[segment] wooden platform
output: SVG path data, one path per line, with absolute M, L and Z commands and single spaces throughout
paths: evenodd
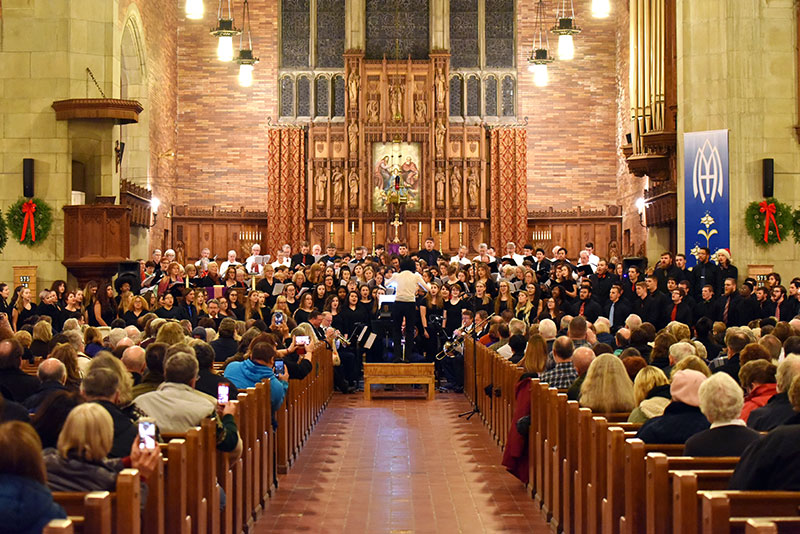
M 427 384 L 427 400 L 433 400 L 435 395 L 434 363 L 365 363 L 363 368 L 364 374 L 364 390 L 365 400 L 371 400 L 371 384 Z

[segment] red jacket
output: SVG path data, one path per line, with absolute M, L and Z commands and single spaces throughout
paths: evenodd
M 756 387 L 748 394 L 745 397 L 744 403 L 740 418 L 746 422 L 751 412 L 756 409 L 765 406 L 771 397 L 777 393 L 775 383 L 768 383 Z
M 518 382 L 515 389 L 515 405 L 514 412 L 507 438 L 502 460 L 502 465 L 506 467 L 508 471 L 527 485 L 529 479 L 528 436 L 522 436 L 517 430 L 516 423 L 520 418 L 531 415 L 530 389 L 531 385 L 531 378 L 525 377 Z

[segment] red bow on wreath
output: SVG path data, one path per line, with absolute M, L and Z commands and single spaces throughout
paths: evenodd
M 23 226 L 22 228 L 20 242 L 24 241 L 26 236 L 26 231 L 30 222 L 30 229 L 31 241 L 35 243 L 36 237 L 35 237 L 34 214 L 36 210 L 36 205 L 31 199 L 22 205 L 22 210 L 24 214 Z
M 774 225 L 778 241 L 781 241 L 777 222 L 775 218 L 776 208 L 775 203 L 769 203 L 769 205 L 766 200 L 760 202 L 760 212 L 765 214 L 765 224 L 764 243 L 768 242 L 768 238 L 770 222 Z

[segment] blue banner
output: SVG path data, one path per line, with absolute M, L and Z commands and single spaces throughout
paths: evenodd
M 684 133 L 685 244 L 684 251 L 687 257 L 687 266 L 695 266 L 698 251 L 702 247 L 708 247 L 713 255 L 720 248 L 730 249 L 729 165 L 728 130 L 716 130 L 712 131 Z

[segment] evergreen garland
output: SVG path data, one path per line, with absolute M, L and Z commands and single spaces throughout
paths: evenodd
M 4 218 L 0 212 L 0 252 L 3 250 L 7 243 L 8 237 L 8 230 L 6 222 Z
M 795 242 L 800 243 L 800 209 L 798 209 L 793 212 L 793 220 L 792 231 Z
M 39 198 L 21 198 L 8 208 L 5 218 L 9 229 L 13 238 L 19 242 L 22 230 L 24 218 L 22 207 L 28 200 L 32 200 L 36 206 L 34 217 L 36 239 L 35 243 L 31 238 L 31 233 L 30 228 L 27 229 L 24 241 L 20 243 L 30 247 L 35 246 L 48 238 L 53 222 L 53 210 L 46 202 Z
M 773 197 L 765 199 L 768 204 L 774 204 L 776 209 L 774 216 L 777 224 L 780 235 L 780 242 L 775 231 L 775 226 L 770 218 L 767 243 L 764 240 L 764 227 L 766 220 L 766 214 L 760 211 L 760 201 L 754 201 L 749 204 L 745 212 L 745 224 L 746 230 L 756 245 L 766 247 L 788 240 L 790 231 L 794 229 L 794 222 L 795 218 L 791 208 L 787 205 L 777 200 Z

